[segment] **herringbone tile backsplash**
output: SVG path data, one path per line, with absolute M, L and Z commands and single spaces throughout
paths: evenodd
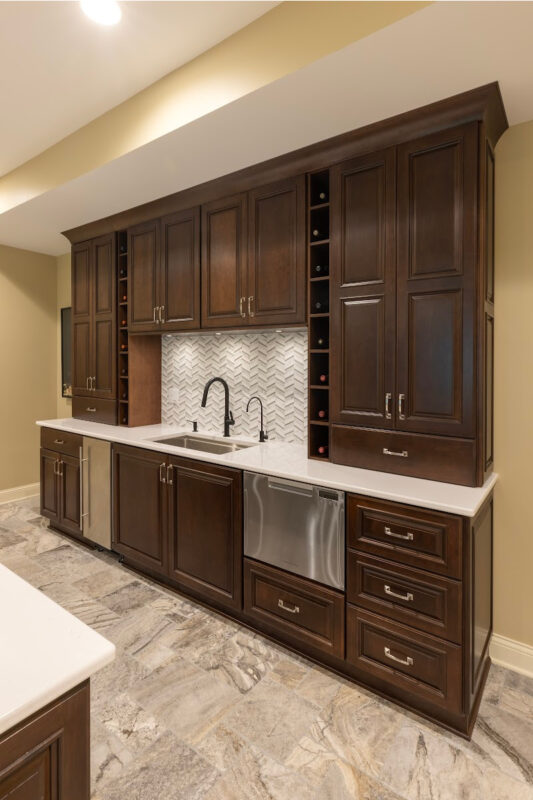
M 213 376 L 223 377 L 230 386 L 230 404 L 236 423 L 231 432 L 236 435 L 257 437 L 259 429 L 259 404 L 254 401 L 248 414 L 245 409 L 249 397 L 256 394 L 260 396 L 265 406 L 265 425 L 270 438 L 295 443 L 305 442 L 307 435 L 307 331 L 288 331 L 239 334 L 223 333 L 219 336 L 213 334 L 164 336 L 162 350 L 162 422 L 187 427 L 187 420 L 198 420 L 200 430 L 223 431 L 223 387 L 218 383 L 211 387 L 206 409 L 200 408 L 204 384 Z

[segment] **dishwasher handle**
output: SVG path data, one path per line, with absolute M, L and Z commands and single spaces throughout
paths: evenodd
M 280 479 L 268 478 L 268 488 L 289 493 L 301 495 L 308 497 L 312 497 L 314 492 L 314 488 L 312 485 Z

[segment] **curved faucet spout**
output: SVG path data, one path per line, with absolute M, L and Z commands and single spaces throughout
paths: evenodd
M 204 388 L 201 406 L 204 407 L 206 406 L 209 390 L 213 383 L 220 382 L 224 388 L 225 403 L 224 406 L 224 437 L 230 437 L 230 431 L 229 433 L 230 426 L 236 424 L 232 413 L 229 407 L 229 387 L 226 381 L 220 377 L 214 377 L 207 382 Z

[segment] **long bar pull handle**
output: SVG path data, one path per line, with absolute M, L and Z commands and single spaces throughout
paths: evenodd
M 161 463 L 159 469 L 159 478 L 161 483 L 166 483 L 166 479 L 165 475 L 166 465 L 165 463 Z
M 62 460 L 58 460 L 58 471 L 57 473 L 59 477 L 63 477 L 63 466 L 64 462 Z
M 250 317 L 254 317 L 255 313 L 252 309 L 251 307 L 254 301 L 254 296 L 249 296 L 248 299 L 248 314 Z
M 159 322 L 160 324 L 164 322 L 165 322 L 164 312 L 165 306 L 160 306 L 159 309 Z
M 295 614 L 299 614 L 300 610 L 299 606 L 295 606 L 291 607 L 286 605 L 285 604 L 282 598 L 278 599 L 278 607 L 290 613 Z
M 243 309 L 243 306 L 246 299 L 245 297 L 241 297 L 239 303 L 239 312 L 241 317 L 244 318 L 246 317 L 246 313 Z
M 386 535 L 390 537 L 408 541 L 412 541 L 414 537 L 413 532 L 408 532 L 405 534 L 401 534 L 395 533 L 387 526 L 385 526 L 384 531 Z
M 389 647 L 384 647 L 384 655 L 391 660 L 396 662 L 405 666 L 413 666 L 414 662 L 413 658 L 408 656 L 404 659 L 399 658 L 393 655 Z
M 96 391 L 97 387 L 96 386 L 96 377 L 95 375 L 92 379 L 92 390 L 95 391 Z
M 89 516 L 89 512 L 83 512 L 84 502 L 84 469 L 83 467 L 84 463 L 88 462 L 88 458 L 83 458 L 83 448 L 81 445 L 79 448 L 80 482 L 79 481 L 80 490 L 79 488 L 80 495 L 79 499 L 80 515 L 80 527 L 83 534 L 84 527 L 84 518 Z
M 172 465 L 168 465 L 166 469 L 166 481 L 168 485 L 173 485 L 172 471 L 173 469 Z
M 154 324 L 157 324 L 158 322 L 157 317 L 158 307 L 154 307 L 153 310 L 153 320 Z
M 386 393 L 385 396 L 385 418 L 387 419 L 391 419 L 392 417 L 391 409 L 392 393 Z
M 88 377 L 86 377 L 86 389 L 89 390 L 90 390 L 89 384 L 90 378 Z
M 60 462 L 60 460 L 59 459 L 55 459 L 54 461 L 54 465 L 53 472 L 54 470 L 54 475 L 59 476 L 58 466 Z
M 384 455 L 399 457 L 406 458 L 408 457 L 408 452 L 407 450 L 399 451 L 392 451 L 388 448 L 384 447 L 382 451 Z
M 414 598 L 413 594 L 409 592 L 405 594 L 397 593 L 393 591 L 389 585 L 384 584 L 384 590 L 387 595 L 395 598 L 411 602 Z
M 405 394 L 401 392 L 398 396 L 398 415 L 400 420 L 405 420 L 404 406 L 405 402 Z

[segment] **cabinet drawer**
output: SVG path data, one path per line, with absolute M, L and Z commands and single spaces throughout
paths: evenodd
M 345 425 L 333 425 L 331 431 L 331 461 L 339 464 L 468 486 L 476 486 L 475 452 L 476 447 L 474 439 L 462 439 L 449 436 L 440 436 L 363 428 L 358 428 Z
M 302 643 L 340 658 L 344 658 L 344 594 L 318 585 L 305 579 L 299 578 L 274 568 L 246 559 L 244 563 L 244 584 L 245 590 L 244 609 L 249 616 L 282 634 L 286 640 L 294 640 L 296 644 Z
M 413 566 L 460 579 L 462 574 L 461 518 L 437 512 L 431 512 L 386 501 L 377 501 L 364 497 L 349 495 L 347 502 L 347 539 L 349 547 Z
M 79 456 L 79 448 L 82 446 L 83 440 L 81 435 L 56 429 L 46 428 L 41 428 L 41 447 L 50 450 L 77 457 Z
M 389 562 L 385 560 L 348 551 L 347 568 L 347 600 L 353 603 L 429 633 L 460 643 L 462 639 L 462 586 L 460 582 Z
M 418 696 L 453 713 L 460 713 L 462 709 L 462 670 L 461 661 L 462 649 L 458 646 L 415 631 L 405 626 L 392 622 L 372 613 L 364 611 L 347 604 L 347 660 L 360 670 L 380 679 L 385 684 Z
M 100 399 L 92 397 L 80 397 L 74 396 L 72 402 L 72 414 L 74 418 L 103 423 L 113 425 L 117 425 L 117 404 L 115 400 Z

